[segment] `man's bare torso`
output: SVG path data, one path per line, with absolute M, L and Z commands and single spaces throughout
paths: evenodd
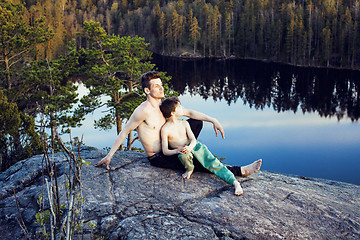
M 136 128 L 137 134 L 138 132 L 139 139 L 142 144 L 147 156 L 151 156 L 161 151 L 161 147 L 160 132 L 161 128 L 165 122 L 165 119 L 162 114 L 158 106 L 156 107 L 152 106 L 149 102 L 145 101 L 135 110 L 140 112 L 140 114 L 144 114 L 145 118 L 143 122 Z

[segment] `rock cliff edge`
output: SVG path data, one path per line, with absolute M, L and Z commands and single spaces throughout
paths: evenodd
M 245 178 L 238 178 L 244 190 L 244 196 L 233 196 L 233 188 L 212 174 L 195 172 L 190 180 L 183 180 L 180 171 L 152 167 L 142 152 L 116 152 L 111 163 L 112 168 L 109 172 L 104 168 L 96 168 L 91 165 L 83 168 L 83 191 L 85 199 L 84 214 L 85 222 L 93 222 L 97 227 L 93 230 L 85 228 L 84 239 L 360 239 L 360 186 L 321 179 L 311 179 L 262 171 Z M 37 201 L 39 195 L 43 193 L 42 176 L 42 156 L 40 155 L 19 162 L 6 171 L 0 174 L 0 219 L 1 239 L 27 239 L 17 221 L 19 217 L 13 190 L 15 188 L 22 217 L 32 237 L 39 227 L 35 222 L 35 215 L 39 208 Z M 99 161 L 107 152 L 88 147 L 81 151 L 82 158 L 93 163 Z M 64 185 L 64 171 L 62 171 L 65 158 L 62 153 L 56 153 L 53 159 L 58 163 L 60 185 Z

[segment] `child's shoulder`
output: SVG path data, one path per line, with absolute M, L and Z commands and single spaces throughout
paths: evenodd
M 179 120 L 181 124 L 187 126 L 185 125 L 189 125 L 188 121 L 184 119 L 181 119 Z
M 165 122 L 161 128 L 161 129 L 165 129 L 169 127 L 171 124 L 169 122 Z
M 166 131 L 167 129 L 171 129 L 173 126 L 171 123 L 167 122 L 165 122 L 161 128 L 161 131 Z

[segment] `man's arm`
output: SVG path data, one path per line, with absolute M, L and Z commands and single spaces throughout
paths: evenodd
M 123 142 L 130 132 L 138 127 L 145 119 L 146 114 L 142 109 L 138 107 L 133 113 L 127 122 L 122 130 L 118 135 L 111 149 L 107 155 L 100 161 L 95 164 L 96 167 L 100 166 L 105 163 L 107 169 L 109 169 L 109 165 L 112 157 L 119 147 Z
M 210 122 L 212 123 L 217 137 L 218 136 L 218 132 L 219 130 L 221 134 L 223 139 L 225 138 L 225 134 L 223 128 L 219 122 L 218 120 L 203 113 L 195 111 L 190 109 L 183 109 L 184 115 L 185 116 L 194 119 Z

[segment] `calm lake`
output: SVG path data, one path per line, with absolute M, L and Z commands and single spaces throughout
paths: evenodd
M 260 158 L 264 159 L 262 170 L 298 175 L 306 177 L 323 178 L 351 183 L 360 185 L 360 126 L 358 121 L 360 116 L 360 72 L 342 70 L 294 67 L 285 65 L 248 60 L 223 60 L 207 59 L 186 61 L 172 58 L 160 57 L 155 55 L 153 61 L 159 70 L 167 72 L 172 78 L 170 86 L 181 94 L 179 98 L 185 107 L 202 112 L 218 119 L 224 128 L 226 139 L 216 138 L 211 123 L 205 123 L 199 138 L 217 157 L 224 157 L 227 164 L 234 165 L 244 165 Z M 82 128 L 73 130 L 73 136 L 85 132 L 84 140 L 85 144 L 100 148 L 111 147 L 116 137 L 116 130 L 104 131 L 93 129 L 92 121 L 102 114 L 101 110 L 87 118 Z M 138 141 L 135 147 L 142 147 Z

